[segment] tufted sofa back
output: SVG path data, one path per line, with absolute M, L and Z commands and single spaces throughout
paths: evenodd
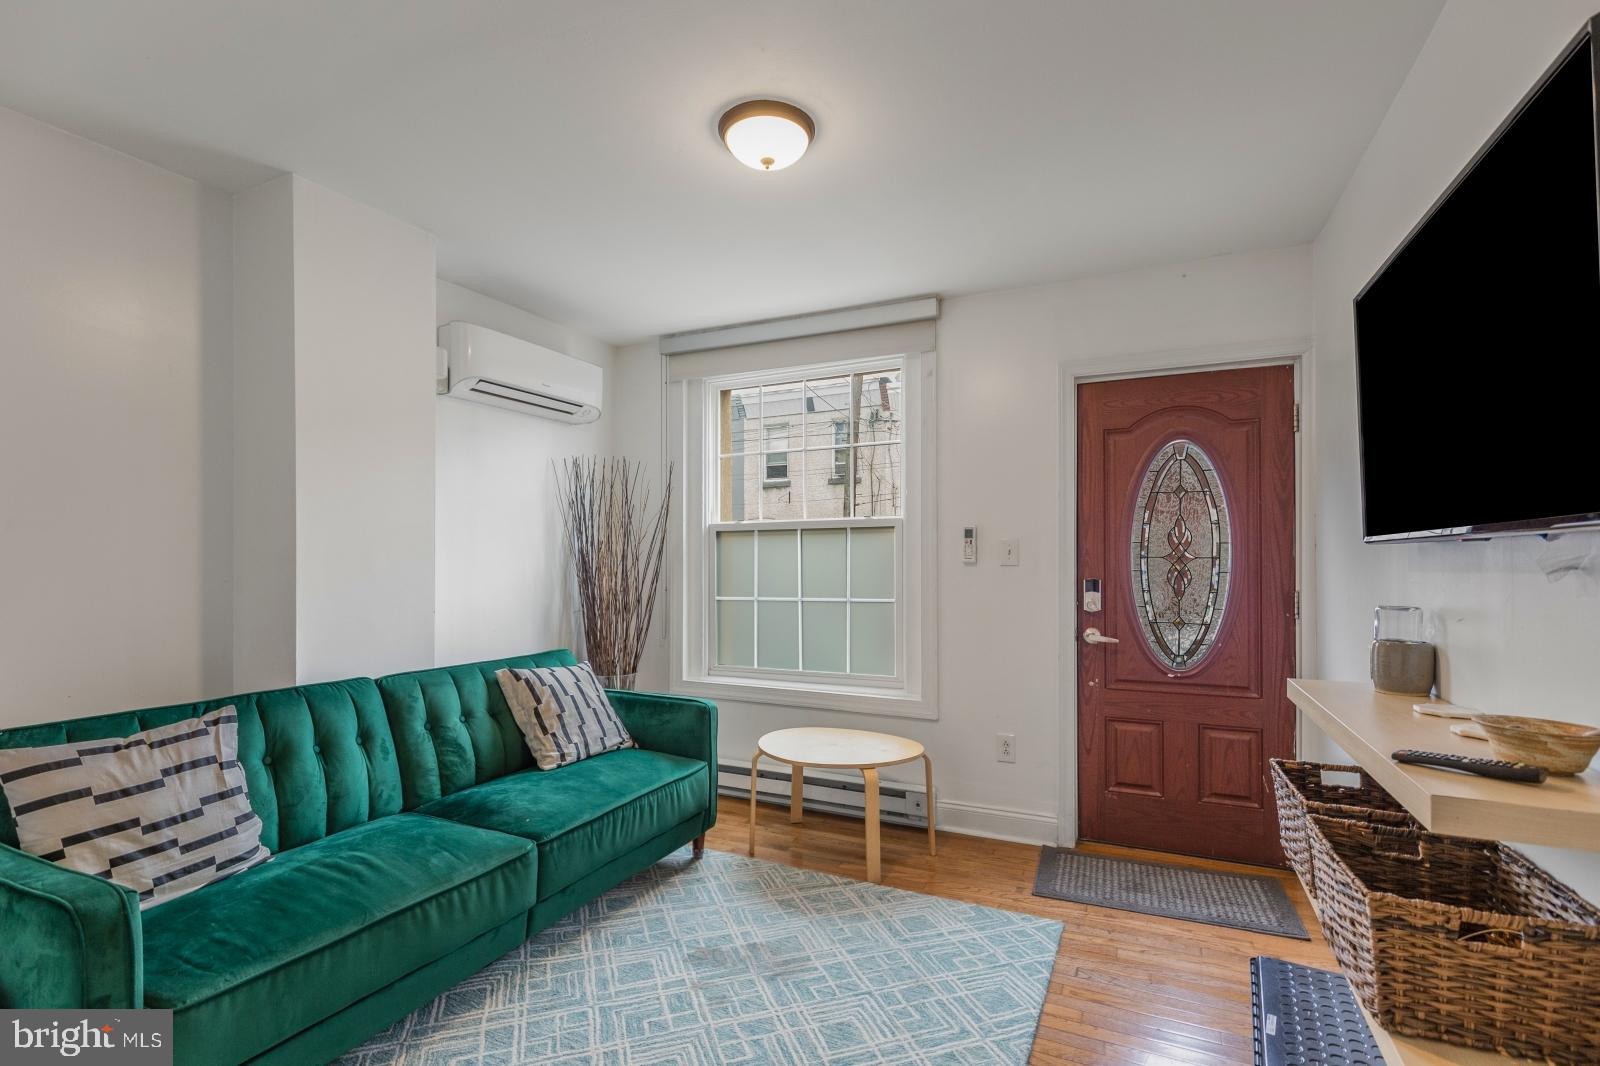
M 565 649 L 392 675 L 376 680 L 386 707 L 399 763 L 405 810 L 532 765 L 531 756 L 494 675 L 499 669 L 575 665 L 576 659 Z
M 251 805 L 263 822 L 262 843 L 277 853 L 373 819 L 399 812 L 533 764 L 494 675 L 501 668 L 570 665 L 577 662 L 569 650 L 554 651 L 386 676 L 379 679 L 360 678 L 0 730 L 0 748 L 30 747 L 120 737 L 200 716 L 230 703 L 239 711 L 239 758 L 246 775 Z M 0 791 L 0 843 L 17 845 L 16 826 L 8 803 Z
M 277 853 L 401 809 L 402 785 L 395 745 L 376 682 L 366 677 L 169 706 L 0 730 L 0 748 L 26 747 L 120 737 L 202 715 L 230 703 L 239 711 L 239 758 L 246 775 L 251 805 L 263 822 L 262 843 Z M 16 827 L 9 806 L 0 795 L 0 842 L 17 845 Z

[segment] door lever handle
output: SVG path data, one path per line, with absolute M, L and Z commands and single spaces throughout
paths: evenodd
M 1116 644 L 1120 643 L 1119 638 L 1113 638 L 1105 636 L 1100 632 L 1098 628 L 1090 627 L 1084 630 L 1082 635 L 1085 643 L 1092 644 Z

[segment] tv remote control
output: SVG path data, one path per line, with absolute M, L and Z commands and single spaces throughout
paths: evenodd
M 1391 758 L 1397 762 L 1456 770 L 1496 779 L 1526 783 L 1543 783 L 1547 778 L 1547 770 L 1534 765 L 1494 759 L 1408 749 L 1393 751 Z

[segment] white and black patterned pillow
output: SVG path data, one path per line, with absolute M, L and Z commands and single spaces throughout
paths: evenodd
M 125 885 L 137 892 L 144 909 L 268 860 L 271 854 L 260 842 L 261 822 L 249 805 L 245 775 L 237 760 L 237 712 L 231 705 L 202 716 L 124 738 L 0 750 L 0 785 L 13 812 L 21 849 L 56 863 Z
M 588 662 L 571 667 L 501 669 L 496 676 L 539 769 L 549 770 L 606 752 L 635 746 Z

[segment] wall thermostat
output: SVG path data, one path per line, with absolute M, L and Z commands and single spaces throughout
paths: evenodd
M 962 552 L 962 559 L 964 563 L 973 564 L 977 562 L 976 535 L 976 530 L 974 526 L 963 527 Z

